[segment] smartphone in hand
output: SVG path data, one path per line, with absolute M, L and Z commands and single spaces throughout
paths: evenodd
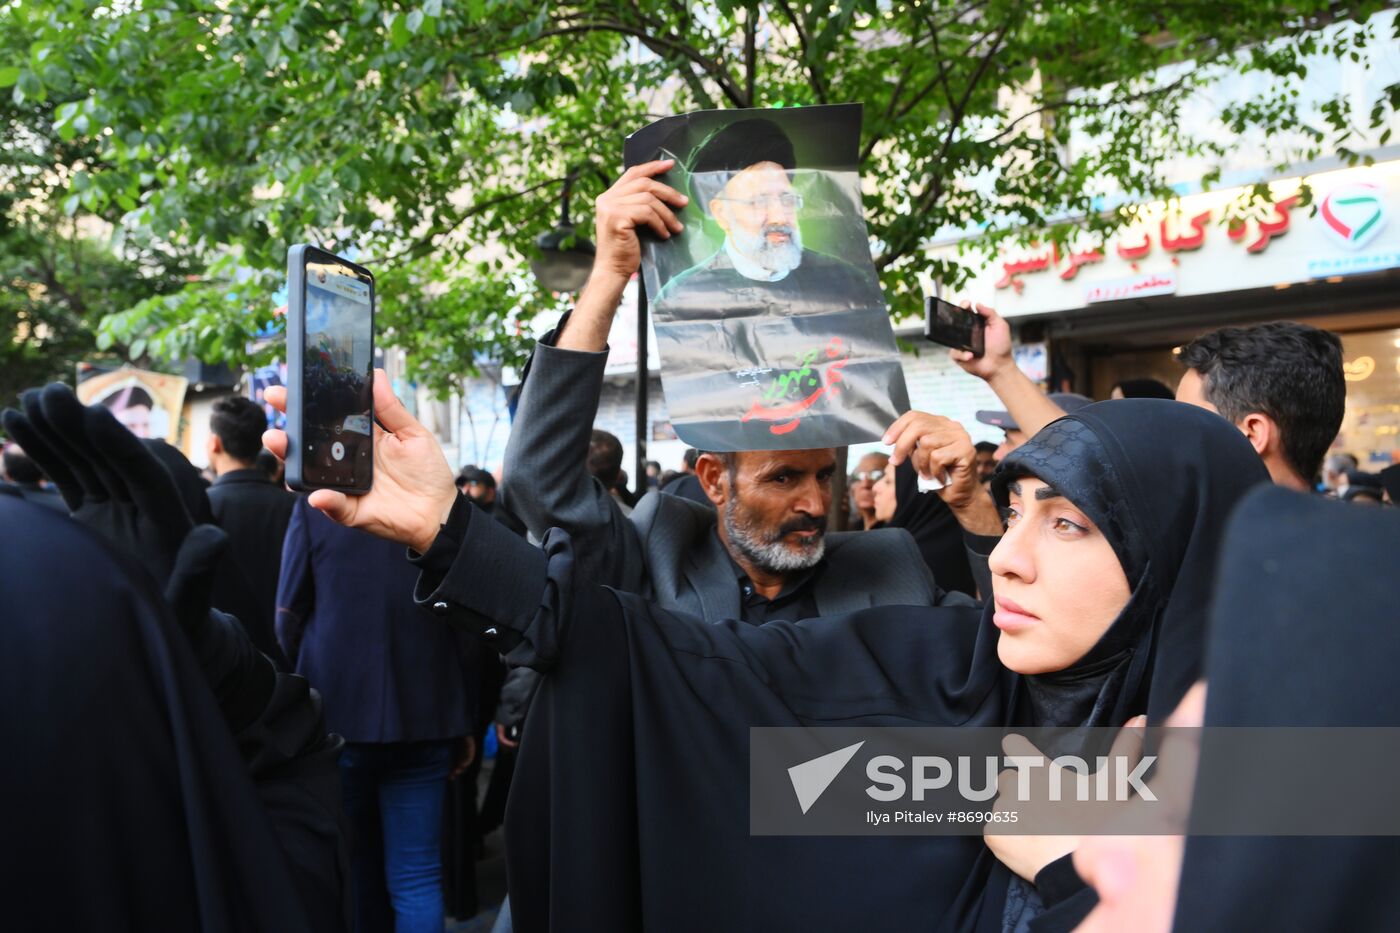
M 985 319 L 973 310 L 960 308 L 940 298 L 928 297 L 926 301 L 925 336 L 929 341 L 955 349 L 971 352 L 974 357 L 983 357 L 985 350 Z
M 300 492 L 326 488 L 357 495 L 369 492 L 372 482 L 373 452 L 373 403 L 374 278 L 368 270 L 312 245 L 294 245 L 288 253 L 287 358 L 288 370 L 286 483 Z

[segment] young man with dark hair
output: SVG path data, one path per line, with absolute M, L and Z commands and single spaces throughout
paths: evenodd
M 975 452 L 975 463 L 979 482 L 986 483 L 990 480 L 998 463 L 996 453 L 1000 446 L 990 441 L 979 441 L 974 446 Z
M 229 396 L 215 402 L 211 415 L 207 455 L 217 476 L 207 493 L 215 519 L 228 535 L 230 552 L 248 580 L 267 616 L 259 621 L 271 631 L 276 610 L 276 596 L 285 534 L 297 496 L 269 481 L 265 472 L 256 465 L 262 448 L 261 435 L 267 428 L 267 416 L 261 405 L 241 396 Z
M 16 443 L 4 444 L 0 473 L 0 478 L 13 484 L 18 490 L 21 497 L 29 501 L 38 503 L 67 514 L 68 510 L 57 490 L 52 486 L 45 483 L 43 473 L 28 455 Z
M 1340 429 L 1344 413 L 1346 392 L 1341 343 L 1335 334 L 1306 325 L 1289 322 L 1274 322 L 1247 328 L 1226 327 L 1201 336 L 1181 349 L 1179 360 L 1187 369 L 1176 391 L 1177 400 L 1213 410 L 1232 422 L 1244 433 L 1263 460 L 1276 484 L 1302 491 L 1310 490 L 1328 449 Z

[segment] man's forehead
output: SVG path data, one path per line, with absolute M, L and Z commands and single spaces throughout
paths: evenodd
M 818 449 L 778 451 L 744 451 L 736 454 L 738 466 L 742 469 L 751 470 L 755 472 L 781 468 L 805 471 L 814 471 L 834 467 L 835 463 L 835 451 L 832 447 Z
M 736 173 L 726 187 L 729 191 L 738 188 L 757 190 L 778 187 L 785 189 L 791 189 L 791 183 L 788 171 L 776 162 L 760 162 L 745 168 Z

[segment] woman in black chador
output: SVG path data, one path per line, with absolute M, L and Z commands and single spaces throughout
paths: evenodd
M 518 929 L 689 930 L 1018 928 L 1087 894 L 1068 871 L 1046 892 L 1002 867 L 977 838 L 753 837 L 748 830 L 750 726 L 1120 725 L 1138 713 L 1160 718 L 1199 675 L 1204 613 L 1220 529 L 1231 506 L 1268 475 L 1238 431 L 1214 414 L 1166 400 L 1126 400 L 1095 405 L 1054 423 L 1005 461 L 992 485 L 1010 527 L 990 558 L 996 601 L 985 609 L 883 608 L 796 624 L 701 624 L 575 577 L 571 541 L 553 532 L 538 551 L 483 520 L 452 489 L 452 475 L 432 438 L 394 399 L 382 374 L 376 378 L 377 437 L 375 491 L 358 499 L 318 490 L 310 502 L 337 519 L 419 548 L 419 599 L 446 620 L 480 634 L 514 663 L 547 672 L 521 748 L 507 821 L 512 908 Z M 273 433 L 265 439 L 277 451 L 285 440 Z

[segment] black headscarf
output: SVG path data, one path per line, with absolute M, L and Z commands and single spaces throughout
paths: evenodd
M 886 526 L 905 529 L 913 536 L 923 558 L 933 574 L 937 585 L 944 590 L 962 592 L 976 598 L 976 586 L 969 564 L 961 526 L 948 507 L 938 495 L 919 492 L 918 475 L 909 459 L 895 468 L 896 510 Z
M 1115 386 L 1122 391 L 1124 398 L 1155 398 L 1167 400 L 1175 400 L 1175 394 L 1167 385 L 1155 379 L 1149 378 L 1123 380 Z
M 1080 660 L 1062 672 L 1021 678 L 1027 702 L 1017 712 L 1031 717 L 1020 725 L 1115 726 L 1142 712 L 1155 724 L 1168 715 L 1201 672 L 1207 612 L 1225 520 L 1250 488 L 1268 481 L 1267 470 L 1240 432 L 1217 414 L 1182 403 L 1151 399 L 1128 399 L 1097 403 L 1054 422 L 1004 459 L 992 481 L 993 496 L 1004 506 L 1009 482 L 1031 475 L 1056 488 L 1090 518 L 1113 547 L 1132 589 L 1131 600 L 1097 644 Z
M 47 509 L 8 497 L 0 499 L 0 588 L 5 598 L 0 638 L 0 739 L 9 763 L 0 782 L 5 838 L 0 866 L 6 925 L 13 929 L 124 929 L 158 931 L 292 931 L 308 929 L 307 918 L 278 838 L 212 693 L 177 624 L 148 576 L 107 549 L 87 529 Z
M 1378 475 L 1382 486 L 1388 494 L 1392 504 L 1400 506 L 1400 464 L 1395 464 L 1380 471 Z
M 1230 525 L 1220 571 L 1221 583 L 1212 613 L 1207 668 L 1206 726 L 1400 727 L 1400 682 L 1395 675 L 1400 652 L 1400 628 L 1393 624 L 1400 588 L 1393 571 L 1394 556 L 1400 552 L 1400 520 L 1390 511 L 1359 509 L 1279 489 L 1266 489 L 1249 496 Z M 1194 933 L 1243 930 L 1344 930 L 1355 933 L 1396 929 L 1400 914 L 1400 839 L 1389 837 L 1330 837 L 1192 836 L 1186 844 L 1174 929 Z M 1206 744 L 1199 765 L 1197 786 L 1227 787 L 1233 775 L 1216 767 Z
M 1200 675 L 1205 645 L 1205 622 L 1222 531 L 1229 513 L 1252 486 L 1268 482 L 1267 470 L 1240 431 L 1217 414 L 1182 403 L 1153 399 L 1128 399 L 1094 403 L 1050 424 L 1003 460 L 991 482 L 994 498 L 1005 507 L 1010 483 L 1030 475 L 1054 487 L 1090 518 L 1113 547 L 1132 590 L 1129 602 L 1099 641 L 1083 658 L 1060 672 L 1037 675 L 1008 674 L 1007 725 L 1117 727 L 1140 713 L 1159 723 Z M 984 933 L 1021 930 L 1044 909 L 1036 892 L 985 850 L 943 929 Z M 1094 903 L 1081 897 L 1064 926 L 1047 921 L 1045 929 L 1070 929 Z M 995 606 L 989 601 L 981 624 L 986 632 Z

